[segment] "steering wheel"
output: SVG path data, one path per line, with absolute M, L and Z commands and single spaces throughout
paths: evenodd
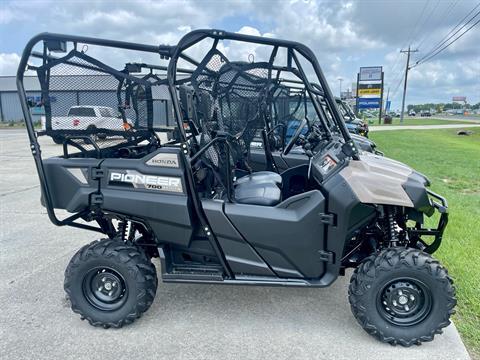
M 297 129 L 294 134 L 291 138 L 287 145 L 285 147 L 283 151 L 283 155 L 287 155 L 291 150 L 296 143 L 300 136 L 302 132 L 302 131 L 307 124 L 307 120 L 305 119 L 303 119 L 297 128 Z

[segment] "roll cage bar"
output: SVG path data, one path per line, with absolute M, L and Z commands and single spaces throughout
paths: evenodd
M 174 113 L 180 135 L 180 141 L 185 154 L 189 154 L 186 132 L 182 124 L 183 119 L 176 87 L 184 82 L 176 78 L 178 74 L 191 74 L 191 70 L 177 68 L 178 59 L 183 59 L 197 68 L 200 63 L 183 52 L 206 38 L 214 39 L 214 46 L 221 40 L 229 40 L 267 45 L 273 47 L 269 63 L 271 64 L 270 75 L 272 69 L 277 71 L 277 81 L 281 80 L 304 85 L 307 92 L 317 113 L 330 137 L 331 133 L 322 114 L 321 106 L 313 95 L 323 91 L 326 101 L 332 110 L 332 114 L 345 141 L 354 149 L 349 133 L 336 106 L 335 100 L 328 86 L 324 75 L 313 52 L 306 46 L 296 42 L 227 32 L 219 30 L 196 30 L 185 35 L 176 46 L 160 45 L 150 45 L 98 38 L 50 33 L 42 33 L 35 36 L 28 42 L 22 54 L 17 73 L 16 82 L 22 110 L 24 116 L 31 149 L 39 177 L 41 189 L 48 215 L 52 223 L 59 226 L 68 225 L 84 229 L 101 232 L 105 232 L 105 226 L 100 223 L 98 227 L 75 222 L 79 219 L 89 219 L 88 211 L 80 212 L 61 220 L 56 215 L 54 209 L 43 166 L 40 146 L 37 140 L 37 135 L 34 128 L 24 85 L 24 78 L 25 72 L 29 67 L 28 63 L 30 56 L 50 61 L 56 61 L 51 52 L 66 52 L 66 43 L 73 43 L 75 50 L 78 44 L 93 45 L 158 54 L 161 59 L 171 59 L 167 67 L 158 65 L 140 64 L 130 64 L 146 68 L 162 70 L 166 71 L 166 80 L 172 101 Z M 315 86 L 308 82 L 295 52 L 306 58 L 312 65 L 316 75 L 320 82 L 320 86 Z M 286 48 L 288 52 L 288 64 L 286 67 L 272 65 L 279 48 Z M 283 71 L 289 71 L 304 81 L 280 79 L 279 74 Z M 43 52 L 33 51 L 34 47 L 43 42 Z M 68 64 L 68 59 L 62 60 Z M 353 150 L 353 157 L 357 156 Z M 297 67 L 293 67 L 293 62 Z
M 52 33 L 40 33 L 32 38 L 27 44 L 23 52 L 17 71 L 16 82 L 22 110 L 30 143 L 30 147 L 35 163 L 39 177 L 41 190 L 48 216 L 52 223 L 58 226 L 69 225 L 75 227 L 104 233 L 107 225 L 99 223 L 100 227 L 97 227 L 76 222 L 76 220 L 88 217 L 88 211 L 79 212 L 61 220 L 56 215 L 54 210 L 53 203 L 46 179 L 46 175 L 43 165 L 40 146 L 37 140 L 37 136 L 33 124 L 32 116 L 28 106 L 28 102 L 24 85 L 24 77 L 25 71 L 29 68 L 28 61 L 30 57 L 42 58 L 52 60 L 53 58 L 46 50 L 55 51 L 66 52 L 66 43 L 73 43 L 75 49 L 78 43 L 89 45 L 93 45 L 145 52 L 158 54 L 161 58 L 166 59 L 170 58 L 173 52 L 174 47 L 165 45 L 158 45 L 158 46 L 105 39 Z M 33 50 L 36 45 L 43 42 L 43 53 L 39 53 Z
M 211 30 L 204 29 L 193 31 L 185 35 L 179 42 L 171 54 L 171 59 L 168 66 L 167 75 L 175 116 L 183 144 L 187 147 L 187 135 L 182 123 L 183 119 L 178 98 L 176 97 L 177 73 L 177 64 L 180 58 L 196 66 L 201 65 L 183 52 L 205 39 L 213 39 L 213 44 L 211 50 L 215 48 L 220 40 L 228 40 L 266 45 L 273 47 L 270 57 L 269 63 L 271 66 L 269 72 L 271 77 L 271 69 L 278 70 L 278 74 L 283 70 L 292 72 L 301 79 L 298 83 L 303 84 L 309 96 L 328 137 L 332 137 L 327 121 L 324 117 L 323 110 L 314 95 L 322 91 L 325 101 L 331 110 L 332 116 L 340 132 L 346 143 L 350 146 L 352 150 L 351 154 L 354 158 L 358 157 L 355 147 L 350 136 L 343 119 L 337 107 L 335 99 L 327 83 L 326 79 L 314 54 L 309 48 L 301 43 L 285 40 L 270 38 L 227 32 L 220 30 Z M 317 87 L 309 82 L 297 57 L 296 52 L 300 54 L 310 62 L 320 83 Z M 278 67 L 273 65 L 279 47 L 287 49 L 287 67 Z M 292 63 L 296 64 L 297 68 L 292 67 Z

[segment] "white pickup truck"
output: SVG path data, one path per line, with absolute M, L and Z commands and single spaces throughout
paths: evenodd
M 100 106 L 85 106 L 74 106 L 69 109 L 67 116 L 53 117 L 51 123 L 52 130 L 81 130 L 94 129 L 122 130 L 126 130 L 126 128 L 122 118 L 117 115 L 113 108 Z M 55 143 L 63 143 L 64 137 L 60 135 L 52 137 Z M 42 116 L 42 129 L 46 129 L 45 119 Z M 131 127 L 132 125 L 131 121 L 127 120 L 128 124 L 127 128 Z M 98 138 L 102 138 L 100 134 Z

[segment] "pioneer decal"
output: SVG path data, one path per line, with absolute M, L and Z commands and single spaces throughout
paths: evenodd
M 149 159 L 146 163 L 146 165 L 152 166 L 167 167 L 175 168 L 179 168 L 179 163 L 177 154 L 167 153 L 160 153 Z
M 135 188 L 164 191 L 167 192 L 183 193 L 183 188 L 181 178 L 177 177 L 150 175 L 142 174 L 134 170 L 115 170 L 109 172 L 109 185 L 130 185 Z

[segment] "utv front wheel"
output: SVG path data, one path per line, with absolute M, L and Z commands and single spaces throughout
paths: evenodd
M 357 320 L 366 331 L 383 342 L 387 342 L 393 345 L 399 344 L 403 346 L 419 345 L 423 342 L 433 340 L 434 335 L 442 333 L 441 329 L 450 324 L 450 315 L 454 313 L 453 309 L 456 305 L 455 292 L 452 281 L 445 268 L 428 254 L 415 249 L 401 248 L 391 248 L 366 258 L 355 271 L 351 279 L 349 290 L 349 299 L 353 314 Z
M 157 280 L 155 267 L 141 249 L 117 240 L 103 239 L 85 246 L 76 253 L 71 260 L 65 272 L 64 288 L 70 299 L 72 310 L 80 315 L 82 319 L 87 319 L 91 325 L 107 327 L 121 327 L 134 321 L 142 315 L 152 304 L 157 288 Z

